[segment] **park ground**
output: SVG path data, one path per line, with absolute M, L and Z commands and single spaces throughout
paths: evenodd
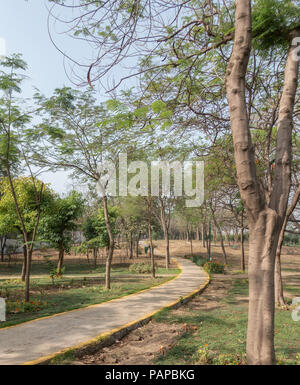
M 190 302 L 175 310 L 168 309 L 158 313 L 150 323 L 132 332 L 113 345 L 102 349 L 96 353 L 73 359 L 69 363 L 85 365 L 94 364 L 102 365 L 113 364 L 172 364 L 176 365 L 197 364 L 215 364 L 236 365 L 245 364 L 248 293 L 248 283 L 247 274 L 240 271 L 240 248 L 227 247 L 228 257 L 228 264 L 226 268 L 226 274 L 212 274 L 210 284 L 203 293 L 195 297 Z M 300 322 L 293 321 L 291 314 L 291 306 L 284 308 L 277 308 L 275 326 L 275 345 L 278 364 L 300 364 Z M 300 247 L 283 247 L 282 263 L 285 297 L 290 305 L 293 298 L 300 295 Z M 171 250 L 174 255 L 183 255 L 187 253 L 188 243 L 173 241 Z M 221 247 L 212 247 L 214 258 L 222 263 Z M 194 252 L 205 254 L 205 250 L 201 248 L 199 241 L 194 243 Z M 161 246 L 158 251 L 162 250 Z
M 119 341 L 90 355 L 62 357 L 58 360 L 54 359 L 52 363 L 59 363 L 80 365 L 103 364 L 246 364 L 245 353 L 247 321 L 248 287 L 247 272 L 240 272 L 240 244 L 226 247 L 228 262 L 224 274 L 212 274 L 210 284 L 204 292 L 176 310 L 167 309 L 157 314 L 150 323 L 130 333 Z M 142 255 L 131 260 L 124 256 L 116 255 L 112 271 L 112 291 L 104 290 L 104 260 L 98 260 L 97 268 L 79 256 L 69 255 L 66 259 L 66 269 L 63 277 L 51 281 L 48 274 L 48 268 L 41 252 L 36 251 L 32 268 L 32 307 L 25 312 L 22 304 L 23 286 L 19 279 L 21 268 L 21 259 L 1 266 L 0 275 L 2 295 L 8 296 L 13 306 L 6 323 L 2 323 L 1 327 L 12 325 L 29 320 L 106 301 L 142 290 L 169 280 L 180 272 L 174 262 L 168 272 L 164 267 L 164 241 L 155 241 L 158 267 L 156 279 L 151 278 L 150 274 L 142 274 L 132 273 L 129 269 L 130 265 L 137 262 L 149 263 L 149 259 Z M 284 285 L 284 293 L 288 303 L 287 307 L 276 309 L 275 342 L 278 364 L 300 364 L 300 322 L 293 321 L 291 304 L 293 297 L 300 297 L 300 248 L 283 246 L 282 266 Z M 176 256 L 190 257 L 190 243 L 185 241 L 171 241 L 171 255 Z M 205 256 L 206 252 L 199 241 L 193 241 L 193 254 Z M 221 247 L 213 243 L 212 250 L 213 259 L 222 263 Z M 46 250 L 54 261 L 57 257 L 54 251 Z M 246 245 L 246 258 L 248 252 Z
M 176 264 L 172 263 L 168 271 L 164 267 L 164 258 L 157 258 L 156 279 L 152 278 L 150 274 L 133 272 L 128 269 L 132 264 L 142 263 L 149 268 L 149 259 L 142 255 L 137 259 L 130 259 L 125 256 L 116 256 L 111 273 L 112 282 L 110 291 L 104 288 L 105 274 L 104 258 L 99 258 L 95 267 L 93 261 L 89 261 L 81 255 L 68 255 L 65 260 L 65 270 L 63 275 L 52 280 L 49 275 L 49 261 L 55 265 L 57 258 L 57 252 L 53 250 L 38 250 L 34 252 L 32 267 L 30 297 L 30 303 L 24 303 L 24 283 L 20 278 L 22 266 L 22 255 L 15 255 L 10 262 L 0 264 L 0 297 L 6 298 L 7 308 L 6 322 L 0 322 L 0 328 L 15 325 L 27 321 L 51 315 L 100 303 L 141 291 L 168 281 L 181 272 Z M 49 257 L 47 262 L 43 257 L 45 255 Z

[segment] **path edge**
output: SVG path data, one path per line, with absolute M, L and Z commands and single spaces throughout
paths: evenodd
M 150 322 L 154 315 L 163 310 L 168 309 L 176 309 L 190 300 L 195 296 L 203 292 L 209 284 L 211 279 L 209 274 L 200 267 L 200 268 L 207 276 L 206 280 L 199 288 L 161 308 L 138 319 L 122 326 L 101 334 L 91 339 L 84 342 L 51 354 L 51 355 L 44 356 L 34 360 L 22 363 L 21 365 L 37 365 L 56 364 L 51 362 L 54 359 L 62 360 L 67 357 L 78 358 L 86 354 L 90 354 L 100 349 L 111 345 L 128 334 L 132 331 L 145 325 Z
M 44 316 L 36 318 L 13 325 L 7 326 L 0 328 L 0 332 L 7 329 L 11 328 L 15 328 L 22 325 L 32 323 L 40 320 L 53 318 L 56 317 L 60 316 L 64 314 L 78 311 L 90 308 L 98 307 L 99 306 L 125 298 L 139 294 L 143 292 L 148 291 L 154 288 L 161 286 L 166 285 L 174 280 L 176 280 L 182 274 L 182 270 L 179 264 L 175 259 L 174 261 L 175 263 L 180 270 L 180 272 L 167 281 L 136 292 L 119 297 L 114 298 L 110 300 L 85 306 L 74 309 L 72 309 L 57 313 L 49 315 L 50 316 Z

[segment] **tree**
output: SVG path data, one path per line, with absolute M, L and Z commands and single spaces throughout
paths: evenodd
M 25 278 L 25 301 L 29 301 L 30 273 L 31 259 L 38 226 L 42 209 L 43 200 L 49 195 L 48 190 L 41 181 L 37 180 L 32 171 L 28 156 L 30 153 L 30 145 L 23 136 L 26 126 L 30 120 L 30 113 L 22 111 L 23 103 L 13 95 L 21 92 L 21 84 L 24 77 L 15 71 L 24 71 L 27 67 L 26 63 L 22 60 L 20 55 L 13 55 L 3 59 L 0 64 L 4 70 L 0 70 L 0 89 L 6 94 L 0 100 L 0 168 L 5 170 L 6 179 L 2 183 L 1 189 L 2 189 L 1 199 L 2 209 L 7 205 L 10 210 L 14 207 L 18 222 L 13 225 L 17 225 L 22 233 L 23 239 L 24 260 L 22 277 Z M 30 178 L 14 179 L 15 167 L 20 163 L 27 168 Z M 3 212 L 5 215 L 5 208 Z
M 249 278 L 249 308 L 247 342 L 247 360 L 249 364 L 275 364 L 274 341 L 274 270 L 275 254 L 280 231 L 286 211 L 290 187 L 292 119 L 297 84 L 299 63 L 295 60 L 294 51 L 296 47 L 293 38 L 300 35 L 300 29 L 294 27 L 289 30 L 286 37 L 289 48 L 286 65 L 284 85 L 281 98 L 278 120 L 275 171 L 272 188 L 267 197 L 258 180 L 250 131 L 245 94 L 245 80 L 252 40 L 251 35 L 251 2 L 247 0 L 236 1 L 235 22 L 235 34 L 233 48 L 226 74 L 226 85 L 234 147 L 235 161 L 239 188 L 248 220 L 250 233 L 249 242 L 249 260 L 248 264 Z M 268 36 L 264 27 L 260 38 Z M 269 8 L 269 12 L 274 11 L 272 16 L 277 16 L 274 9 Z M 278 26 L 276 18 L 271 24 Z M 264 6 L 269 5 L 264 2 Z
M 62 270 L 64 258 L 64 253 L 69 252 L 72 244 L 72 234 L 71 232 L 77 228 L 77 221 L 83 213 L 84 205 L 81 194 L 74 191 L 64 198 L 56 197 L 51 204 L 51 211 L 46 215 L 41 218 L 39 228 L 39 235 L 42 240 L 46 242 L 59 251 L 57 270 L 57 274 L 60 275 Z
M 110 249 L 110 237 L 107 229 L 105 216 L 104 209 L 100 208 L 97 213 L 87 217 L 85 222 L 83 223 L 82 230 L 84 235 L 86 239 L 80 247 L 87 250 L 91 249 L 93 250 L 94 262 L 96 268 L 96 263 L 98 251 L 99 248 L 106 248 Z M 117 207 L 108 207 L 108 213 L 111 231 L 114 237 L 116 231 L 116 220 L 119 214 Z M 110 288 L 110 266 L 106 271 L 106 288 Z
M 198 143 L 199 152 L 205 152 L 209 142 L 214 145 L 218 136 L 232 132 L 236 177 L 250 232 L 249 244 L 250 248 L 249 273 L 250 296 L 247 353 L 249 363 L 275 363 L 273 342 L 274 330 L 274 267 L 275 251 L 286 212 L 290 189 L 291 159 L 291 138 L 298 73 L 298 62 L 293 61 L 296 45 L 292 43 L 294 37 L 299 37 L 299 9 L 297 1 L 283 0 L 256 0 L 251 18 L 251 2 L 242 0 L 237 2 L 189 1 L 185 2 L 133 1 L 125 2 L 115 0 L 111 2 L 80 1 L 76 6 L 77 15 L 68 23 L 68 30 L 78 38 L 93 41 L 98 49 L 98 59 L 87 65 L 87 82 L 91 83 L 103 77 L 119 63 L 135 55 L 142 42 L 141 59 L 137 70 L 123 77 L 111 88 L 115 90 L 117 86 L 131 76 L 144 74 L 142 84 L 142 97 L 148 92 L 173 106 L 175 111 L 172 128 L 177 127 L 178 138 L 183 138 L 183 131 L 193 133 L 196 141 L 204 138 L 202 147 Z M 263 162 L 256 158 L 255 151 L 261 150 L 255 144 L 253 128 L 264 132 Z M 277 59 L 287 55 L 284 80 L 281 75 L 282 61 Z M 76 7 L 66 0 L 58 3 L 70 9 Z M 234 36 L 234 45 L 231 53 L 231 43 Z M 253 40 L 251 36 L 251 25 L 253 25 Z M 202 137 L 194 132 L 203 132 Z M 273 151 L 273 136 L 275 142 Z
M 52 191 L 40 181 L 36 179 L 32 180 L 32 177 L 19 177 L 10 181 L 8 177 L 1 180 L 0 217 L 7 227 L 15 232 L 22 234 L 23 241 L 24 259 L 22 271 L 22 279 L 25 280 L 25 300 L 29 301 L 30 270 L 31 266 L 31 259 L 35 241 L 36 239 L 38 226 L 41 215 L 46 214 L 50 206 L 52 198 Z
M 122 104 L 115 100 L 109 101 L 105 105 L 97 103 L 92 91 L 88 90 L 83 92 L 66 88 L 55 90 L 54 95 L 48 99 L 37 93 L 36 99 L 40 106 L 41 113 L 46 115 L 40 124 L 32 130 L 28 130 L 27 134 L 36 144 L 34 159 L 36 164 L 52 170 L 63 169 L 72 171 L 72 175 L 86 182 L 92 182 L 97 185 L 106 174 L 105 166 L 107 162 L 111 165 L 117 166 L 120 152 L 125 152 L 128 147 L 134 149 L 132 128 L 132 114 Z M 106 264 L 106 287 L 110 289 L 110 271 L 114 250 L 115 243 L 113 230 L 109 219 L 107 181 L 102 184 L 101 194 L 105 222 L 109 239 L 109 246 Z
M 129 197 L 119 197 L 120 213 L 120 219 L 119 223 L 118 230 L 121 235 L 125 235 L 126 239 L 130 241 L 129 242 L 130 258 L 133 258 L 133 253 L 134 239 L 136 243 L 136 257 L 138 257 L 138 253 L 139 241 L 142 233 L 145 233 L 147 229 L 147 212 L 144 205 L 142 197 Z

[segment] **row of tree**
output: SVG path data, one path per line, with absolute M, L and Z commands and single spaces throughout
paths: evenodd
M 29 253 L 36 233 L 41 212 L 41 199 L 45 186 L 36 183 L 34 190 L 36 209 L 33 235 L 27 233 L 16 196 L 12 175 L 21 157 L 21 164 L 31 171 L 31 165 L 50 170 L 71 170 L 75 178 L 94 185 L 103 176 L 97 165 L 108 160 L 117 166 L 120 153 L 126 153 L 131 160 L 142 160 L 149 163 L 154 160 L 205 160 L 205 204 L 199 210 L 184 208 L 184 199 L 178 199 L 173 192 L 165 197 L 161 191 L 157 201 L 152 199 L 149 189 L 138 205 L 146 209 L 148 238 L 152 249 L 152 218 L 158 215 L 166 241 L 166 260 L 168 264 L 169 214 L 181 213 L 186 219 L 188 233 L 192 231 L 192 226 L 212 221 L 219 235 L 225 262 L 227 257 L 222 235 L 226 229 L 238 226 L 242 233 L 249 231 L 249 307 L 247 349 L 247 359 L 250 364 L 275 364 L 274 341 L 274 304 L 283 300 L 280 261 L 280 254 L 285 230 L 299 232 L 296 212 L 300 193 L 299 180 L 299 139 L 298 40 L 300 33 L 298 1 L 288 0 L 255 0 L 251 11 L 251 0 L 229 1 L 225 0 L 152 1 L 119 0 L 96 2 L 89 0 L 79 0 L 75 6 L 71 0 L 53 1 L 68 13 L 73 10 L 67 29 L 74 39 L 86 40 L 97 47 L 98 58 L 88 65 L 86 84 L 91 84 L 105 76 L 123 61 L 128 69 L 134 61 L 134 70 L 113 85 L 110 91 L 115 91 L 133 75 L 141 80 L 135 88 L 120 91 L 118 97 L 103 104 L 97 102 L 91 90 L 82 92 L 68 88 L 58 89 L 50 99 L 37 93 L 33 108 L 23 111 L 11 95 L 20 91 L 21 78 L 14 70 L 26 68 L 24 63 L 18 55 L 3 62 L 9 72 L 2 73 L 1 88 L 7 93 L 1 104 L 1 165 L 7 176 L 24 237 L 24 244 Z M 102 191 L 103 216 L 109 242 L 106 266 L 106 286 L 110 287 L 110 268 L 115 246 L 115 236 L 109 214 L 109 206 L 115 206 L 105 187 Z M 29 124 L 33 109 L 36 122 Z M 156 215 L 153 209 L 156 205 L 160 209 Z M 139 63 L 134 60 L 138 51 Z

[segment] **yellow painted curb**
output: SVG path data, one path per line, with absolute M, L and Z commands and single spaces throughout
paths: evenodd
M 180 303 L 183 303 L 190 299 L 197 294 L 202 292 L 208 285 L 210 281 L 210 277 L 208 273 L 203 270 L 207 276 L 206 281 L 198 288 L 185 296 L 178 299 L 165 306 L 136 320 L 126 324 L 118 328 L 113 329 L 107 332 L 101 334 L 91 339 L 84 342 L 65 349 L 59 351 L 46 356 L 41 357 L 38 359 L 22 363 L 22 365 L 34 365 L 48 362 L 49 361 L 57 356 L 64 354 L 68 352 L 79 350 L 90 345 L 94 343 L 100 342 L 102 340 L 106 340 L 110 337 L 114 337 L 118 333 L 124 331 L 124 336 L 126 333 L 126 328 L 128 332 L 135 329 L 139 327 L 139 324 L 149 322 L 154 315 L 163 310 L 170 307 L 173 307 Z M 173 280 L 177 279 L 181 275 L 182 271 L 179 275 L 172 279 Z M 171 280 L 167 282 L 156 286 L 161 286 L 171 281 Z M 180 265 L 176 260 L 176 264 L 180 267 Z M 146 289 L 142 291 L 150 290 L 151 289 Z M 140 293 L 133 293 L 138 295 Z M 115 341 L 111 342 L 114 343 Z
M 12 328 L 18 327 L 18 326 L 27 324 L 35 322 L 40 320 L 53 318 L 67 313 L 75 312 L 80 310 L 92 308 L 100 306 L 120 299 L 126 298 L 130 296 L 136 295 L 154 288 L 165 285 L 174 280 L 178 278 L 182 274 L 182 270 L 179 264 L 175 259 L 174 262 L 181 271 L 179 271 L 181 272 L 169 280 L 167 281 L 143 290 L 133 293 L 119 297 L 103 302 L 96 304 L 94 304 L 83 307 L 62 312 L 47 316 L 38 318 L 13 325 L 0 328 L 0 332 L 7 329 Z

